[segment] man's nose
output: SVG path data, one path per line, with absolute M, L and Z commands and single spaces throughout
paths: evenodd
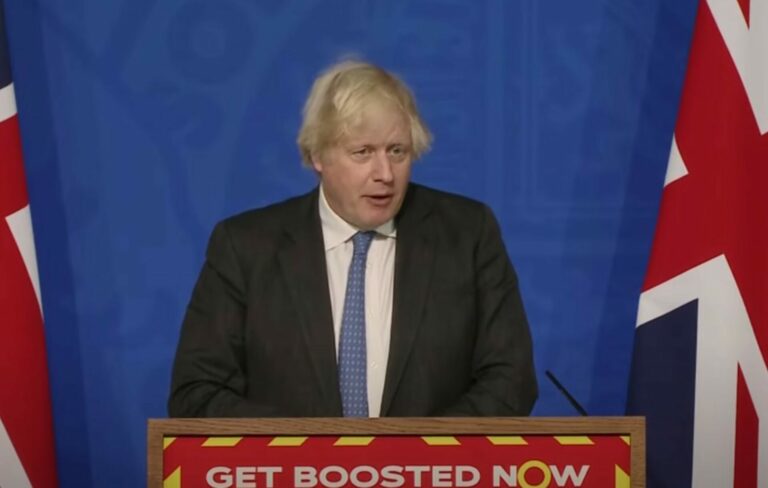
M 393 180 L 392 163 L 385 151 L 376 151 L 374 158 L 374 179 L 377 181 L 390 182 Z

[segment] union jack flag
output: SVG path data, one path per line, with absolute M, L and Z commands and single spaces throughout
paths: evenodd
M 30 487 L 53 487 L 57 485 L 55 467 L 53 433 L 40 293 L 28 198 L 26 188 L 13 84 L 11 79 L 7 45 L 4 27 L 5 23 L 3 5 L 0 0 L 0 485 L 4 488 Z
M 768 0 L 701 0 L 699 8 L 650 262 L 639 304 L 627 413 L 647 415 L 647 476 L 649 488 L 767 487 L 768 481 L 768 372 L 765 359 L 768 352 Z

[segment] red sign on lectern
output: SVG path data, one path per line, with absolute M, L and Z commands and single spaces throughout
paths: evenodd
M 630 487 L 630 437 L 621 435 L 562 436 L 538 435 L 519 436 L 460 435 L 448 436 L 376 435 L 333 436 L 329 435 L 293 436 L 250 435 L 241 437 L 203 436 L 163 437 L 162 475 L 164 487 L 261 488 L 294 487 L 298 488 L 449 487 L 511 487 L 534 488 L 557 487 Z

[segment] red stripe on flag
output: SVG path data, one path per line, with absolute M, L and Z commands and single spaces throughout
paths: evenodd
M 0 123 L 0 218 L 4 218 L 26 206 L 28 201 L 23 167 L 18 120 L 16 115 Z
M 3 359 L 3 367 L 0 373 L 0 415 L 16 451 L 34 487 L 56 487 L 55 460 L 47 366 L 43 324 L 34 290 L 25 265 L 5 219 L 0 222 L 0 303 L 0 320 L 2 335 L 0 342 L 0 355 Z
M 725 255 L 745 306 L 764 362 L 768 354 L 768 302 L 765 298 L 768 287 L 768 197 L 768 135 L 761 135 L 751 104 L 740 76 L 707 2 L 701 2 L 694 35 L 675 135 L 679 150 L 688 173 L 665 187 L 644 290 L 653 288 L 717 256 Z M 759 418 L 740 368 L 737 379 L 736 404 L 734 487 L 754 487 L 757 483 Z M 753 56 L 756 51 L 766 46 L 751 45 L 754 62 L 765 63 L 766 57 Z M 713 361 L 712 351 L 704 351 L 696 361 Z M 749 2 L 739 2 L 745 17 L 749 18 Z M 737 351 L 732 354 L 740 359 L 748 351 Z M 725 328 L 731 325 L 726 322 L 718 325 Z M 723 391 L 726 398 L 733 392 Z M 749 385 L 754 389 L 764 385 Z M 697 383 L 697 387 L 708 387 Z
M 0 357 L 3 361 L 0 371 L 0 417 L 33 487 L 52 487 L 57 485 L 56 477 L 52 419 L 43 324 L 38 302 L 31 279 L 6 218 L 26 206 L 28 201 L 21 150 L 18 120 L 16 115 L 0 123 L 0 271 Z
M 750 5 L 751 1 L 749 0 L 738 0 L 738 3 L 740 7 L 746 21 L 747 25 L 749 25 L 750 21 Z
M 764 298 L 768 285 L 768 238 L 768 203 L 766 183 L 768 179 L 768 136 L 761 136 L 743 85 L 710 11 L 705 1 L 699 11 L 676 132 L 678 146 L 689 173 L 665 188 L 644 291 L 714 257 L 724 253 L 732 269 L 764 357 L 768 356 L 768 301 Z

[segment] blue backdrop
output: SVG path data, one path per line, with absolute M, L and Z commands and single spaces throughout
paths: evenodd
M 651 242 L 697 3 L 693 0 L 487 0 L 375 1 L 263 0 L 4 0 L 42 285 L 60 478 L 63 487 L 142 486 L 145 480 L 145 419 L 164 416 L 171 365 L 182 317 L 212 225 L 224 216 L 308 190 L 316 179 L 300 165 L 294 142 L 303 100 L 317 71 L 345 54 L 356 54 L 398 72 L 414 89 L 422 111 L 436 136 L 434 150 L 416 165 L 414 180 L 483 200 L 496 210 L 510 254 L 517 268 L 534 338 L 541 393 L 535 415 L 571 415 L 575 412 L 542 375 L 551 369 L 592 414 L 623 414 L 637 300 Z

